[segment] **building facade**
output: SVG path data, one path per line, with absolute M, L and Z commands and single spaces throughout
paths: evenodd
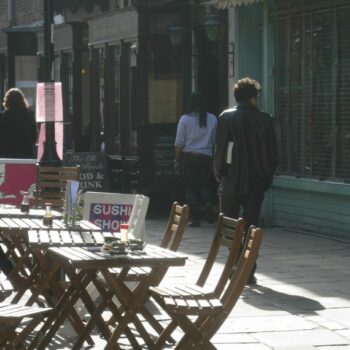
M 168 189 L 175 185 L 172 167 L 173 155 L 173 142 L 176 124 L 180 116 L 185 112 L 190 93 L 195 90 L 201 90 L 206 97 L 209 111 L 217 115 L 228 106 L 228 72 L 233 61 L 228 62 L 227 27 L 227 10 L 220 10 L 213 1 L 168 0 L 52 0 L 54 28 L 54 67 L 51 78 L 62 82 L 64 114 L 64 151 L 84 152 L 89 151 L 105 151 L 109 157 L 112 175 L 112 190 L 127 192 L 134 190 L 149 192 Z M 26 77 L 26 81 L 43 81 L 45 60 L 44 53 L 43 0 L 35 2 L 33 18 L 25 19 L 20 6 L 21 1 L 2 0 L 0 4 L 3 8 L 2 15 L 10 13 L 1 23 L 3 30 L 0 43 L 4 42 L 0 52 L 0 90 L 2 94 L 10 86 L 20 86 L 17 74 L 21 71 L 35 75 L 35 79 Z M 29 32 L 34 41 L 30 47 L 30 69 L 22 62 L 13 68 L 12 54 L 28 55 L 21 52 L 12 53 L 11 38 L 19 29 L 22 43 L 17 47 L 22 48 Z M 145 141 L 147 137 L 158 140 L 151 150 Z M 16 21 L 10 20 L 11 15 Z M 34 105 L 34 90 L 32 100 Z M 153 173 L 147 170 L 154 169 Z
M 237 6 L 232 10 L 235 26 L 229 30 L 235 31 L 235 79 L 249 75 L 263 83 L 261 107 L 272 114 L 275 118 L 279 149 L 279 168 L 265 211 L 274 225 L 296 227 L 337 236 L 349 236 L 350 213 L 350 117 L 349 113 L 350 93 L 350 55 L 348 35 L 349 27 L 347 17 L 350 13 L 350 1 L 340 1 L 264 0 L 266 1 L 251 1 L 245 6 Z M 234 0 L 230 4 L 236 5 Z

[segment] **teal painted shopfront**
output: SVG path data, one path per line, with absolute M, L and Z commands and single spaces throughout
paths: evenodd
M 349 39 L 350 29 L 350 1 L 324 0 L 265 0 L 242 6 L 236 6 L 234 10 L 235 35 L 235 79 L 250 75 L 262 82 L 261 108 L 271 113 L 275 118 L 280 157 L 279 167 L 272 191 L 265 206 L 265 216 L 271 224 L 305 229 L 339 237 L 350 237 L 350 43 Z

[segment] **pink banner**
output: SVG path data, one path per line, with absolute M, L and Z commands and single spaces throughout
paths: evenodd
M 62 88 L 60 82 L 48 82 L 44 83 L 37 83 L 36 112 L 36 122 L 45 122 L 49 121 L 62 122 L 63 120 Z
M 28 192 L 31 200 L 34 198 L 34 193 L 36 181 L 36 164 L 20 164 L 0 163 L 0 204 L 7 204 L 16 205 L 18 208 L 21 203 L 23 196 L 23 192 Z

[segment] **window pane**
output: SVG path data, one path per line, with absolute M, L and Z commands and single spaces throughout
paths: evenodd
M 347 19 L 350 14 L 350 9 L 343 9 L 337 13 L 336 21 L 331 11 L 315 13 L 292 14 L 289 18 L 285 17 L 278 18 L 276 22 L 276 103 L 277 133 L 279 142 L 280 160 L 279 171 L 286 174 L 306 176 L 310 176 L 321 179 L 349 179 L 350 133 L 350 120 L 348 113 L 350 106 L 350 48 L 349 39 L 350 25 Z M 337 22 L 337 34 L 333 31 Z M 338 75 L 338 86 L 334 84 Z
M 160 38 L 155 38 L 151 39 L 149 47 L 149 73 L 148 80 L 149 102 L 149 122 L 154 123 L 163 123 L 176 122 L 178 116 L 182 111 L 182 83 L 183 85 L 181 70 L 182 72 L 182 63 L 181 46 L 177 47 L 171 47 L 168 37 L 164 35 Z
M 313 17 L 313 58 L 312 67 L 313 71 L 312 84 L 312 118 L 313 140 L 313 175 L 322 178 L 330 178 L 332 174 L 332 84 L 332 33 L 331 12 L 318 14 Z
M 349 113 L 350 109 L 350 42 L 349 38 L 350 30 L 350 24 L 349 19 L 350 13 L 350 9 L 343 9 L 338 12 L 337 22 L 338 26 L 338 54 L 339 70 L 338 74 L 337 117 L 337 148 L 336 171 L 336 177 L 343 178 L 349 180 L 350 178 L 350 117 Z
M 279 169 L 280 173 L 287 173 L 288 171 L 288 118 L 288 98 L 289 94 L 288 77 L 287 73 L 288 71 L 288 44 L 289 40 L 288 33 L 288 21 L 284 18 L 279 20 L 278 19 L 276 31 L 277 36 L 276 55 L 276 119 L 277 123 L 276 132 L 278 140 L 280 156 Z

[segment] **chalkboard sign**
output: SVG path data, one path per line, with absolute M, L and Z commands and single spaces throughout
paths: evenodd
M 80 165 L 80 187 L 85 191 L 109 191 L 109 179 L 107 167 L 107 158 L 105 153 L 101 152 L 93 152 L 73 153 L 69 152 L 64 154 L 64 165 L 69 166 L 73 166 Z
M 162 189 L 171 186 L 174 176 L 173 164 L 174 156 L 174 147 L 177 124 L 150 124 L 142 126 L 139 131 L 139 151 L 143 184 L 144 189 Z

